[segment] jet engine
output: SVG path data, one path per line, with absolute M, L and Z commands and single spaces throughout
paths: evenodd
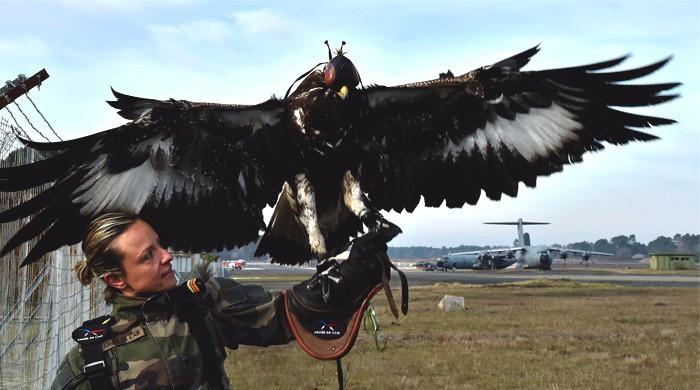
M 477 263 L 474 267 L 474 269 L 482 269 L 480 270 L 489 269 L 493 269 L 495 264 L 494 263 L 494 259 L 491 255 L 487 253 L 484 253 L 477 256 Z
M 540 269 L 543 270 L 551 270 L 552 259 L 550 255 L 547 253 L 541 253 L 539 260 L 540 262 Z

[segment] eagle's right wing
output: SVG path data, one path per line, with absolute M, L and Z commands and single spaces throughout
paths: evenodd
M 637 130 L 648 126 L 670 124 L 673 120 L 629 113 L 615 108 L 654 105 L 677 96 L 661 94 L 679 83 L 636 85 L 622 83 L 649 74 L 663 66 L 669 59 L 641 68 L 612 72 L 600 72 L 622 62 L 624 58 L 578 67 L 532 71 L 520 70 L 539 49 L 534 48 L 499 62 L 453 78 L 450 72 L 438 79 L 393 87 L 373 86 L 365 90 L 369 105 L 365 150 L 359 172 L 362 186 L 374 205 L 385 210 L 412 211 L 423 196 L 426 206 L 436 207 L 445 202 L 448 207 L 462 207 L 465 203 L 476 204 L 482 191 L 491 199 L 498 200 L 503 193 L 515 197 L 520 182 L 533 187 L 538 177 L 562 170 L 564 165 L 581 161 L 584 152 L 603 149 L 603 142 L 615 144 L 653 140 L 656 136 Z

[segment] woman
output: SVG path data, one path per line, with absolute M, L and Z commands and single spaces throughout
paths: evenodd
M 193 279 L 178 287 L 172 266 L 172 255 L 160 245 L 158 235 L 149 224 L 134 215 L 111 213 L 99 217 L 91 223 L 82 245 L 86 258 L 74 267 L 80 283 L 87 285 L 96 277 L 106 282 L 105 299 L 113 305 L 112 314 L 86 322 L 72 334 L 79 345 L 70 351 L 60 366 L 52 389 L 138 388 L 150 389 L 171 388 L 204 389 L 230 389 L 223 365 L 226 354 L 224 346 L 236 349 L 239 344 L 263 346 L 285 344 L 294 339 L 288 323 L 283 294 L 279 292 L 270 293 L 258 285 L 241 285 L 231 279 L 213 278 L 205 281 Z M 386 245 L 382 240 L 372 239 L 354 247 L 353 253 L 385 253 Z M 376 276 L 358 284 L 373 288 L 381 278 L 381 267 L 372 266 L 376 261 L 361 265 Z M 366 298 L 372 288 L 356 288 L 358 280 L 351 280 L 357 298 Z

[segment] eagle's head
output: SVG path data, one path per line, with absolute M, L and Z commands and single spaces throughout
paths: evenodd
M 341 47 L 336 53 L 335 57 L 332 57 L 330 47 L 328 46 L 329 62 L 325 65 L 323 73 L 324 75 L 324 84 L 329 88 L 336 92 L 344 100 L 350 91 L 355 89 L 360 82 L 360 77 L 358 72 L 352 61 L 345 56 L 342 50 L 342 46 L 346 44 L 343 40 Z M 326 40 L 326 46 L 329 43 Z

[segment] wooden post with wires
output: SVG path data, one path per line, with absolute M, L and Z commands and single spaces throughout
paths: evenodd
M 39 85 L 50 76 L 44 68 L 34 75 L 25 79 L 18 78 L 14 82 L 10 83 L 6 87 L 0 88 L 0 110 L 33 88 Z

